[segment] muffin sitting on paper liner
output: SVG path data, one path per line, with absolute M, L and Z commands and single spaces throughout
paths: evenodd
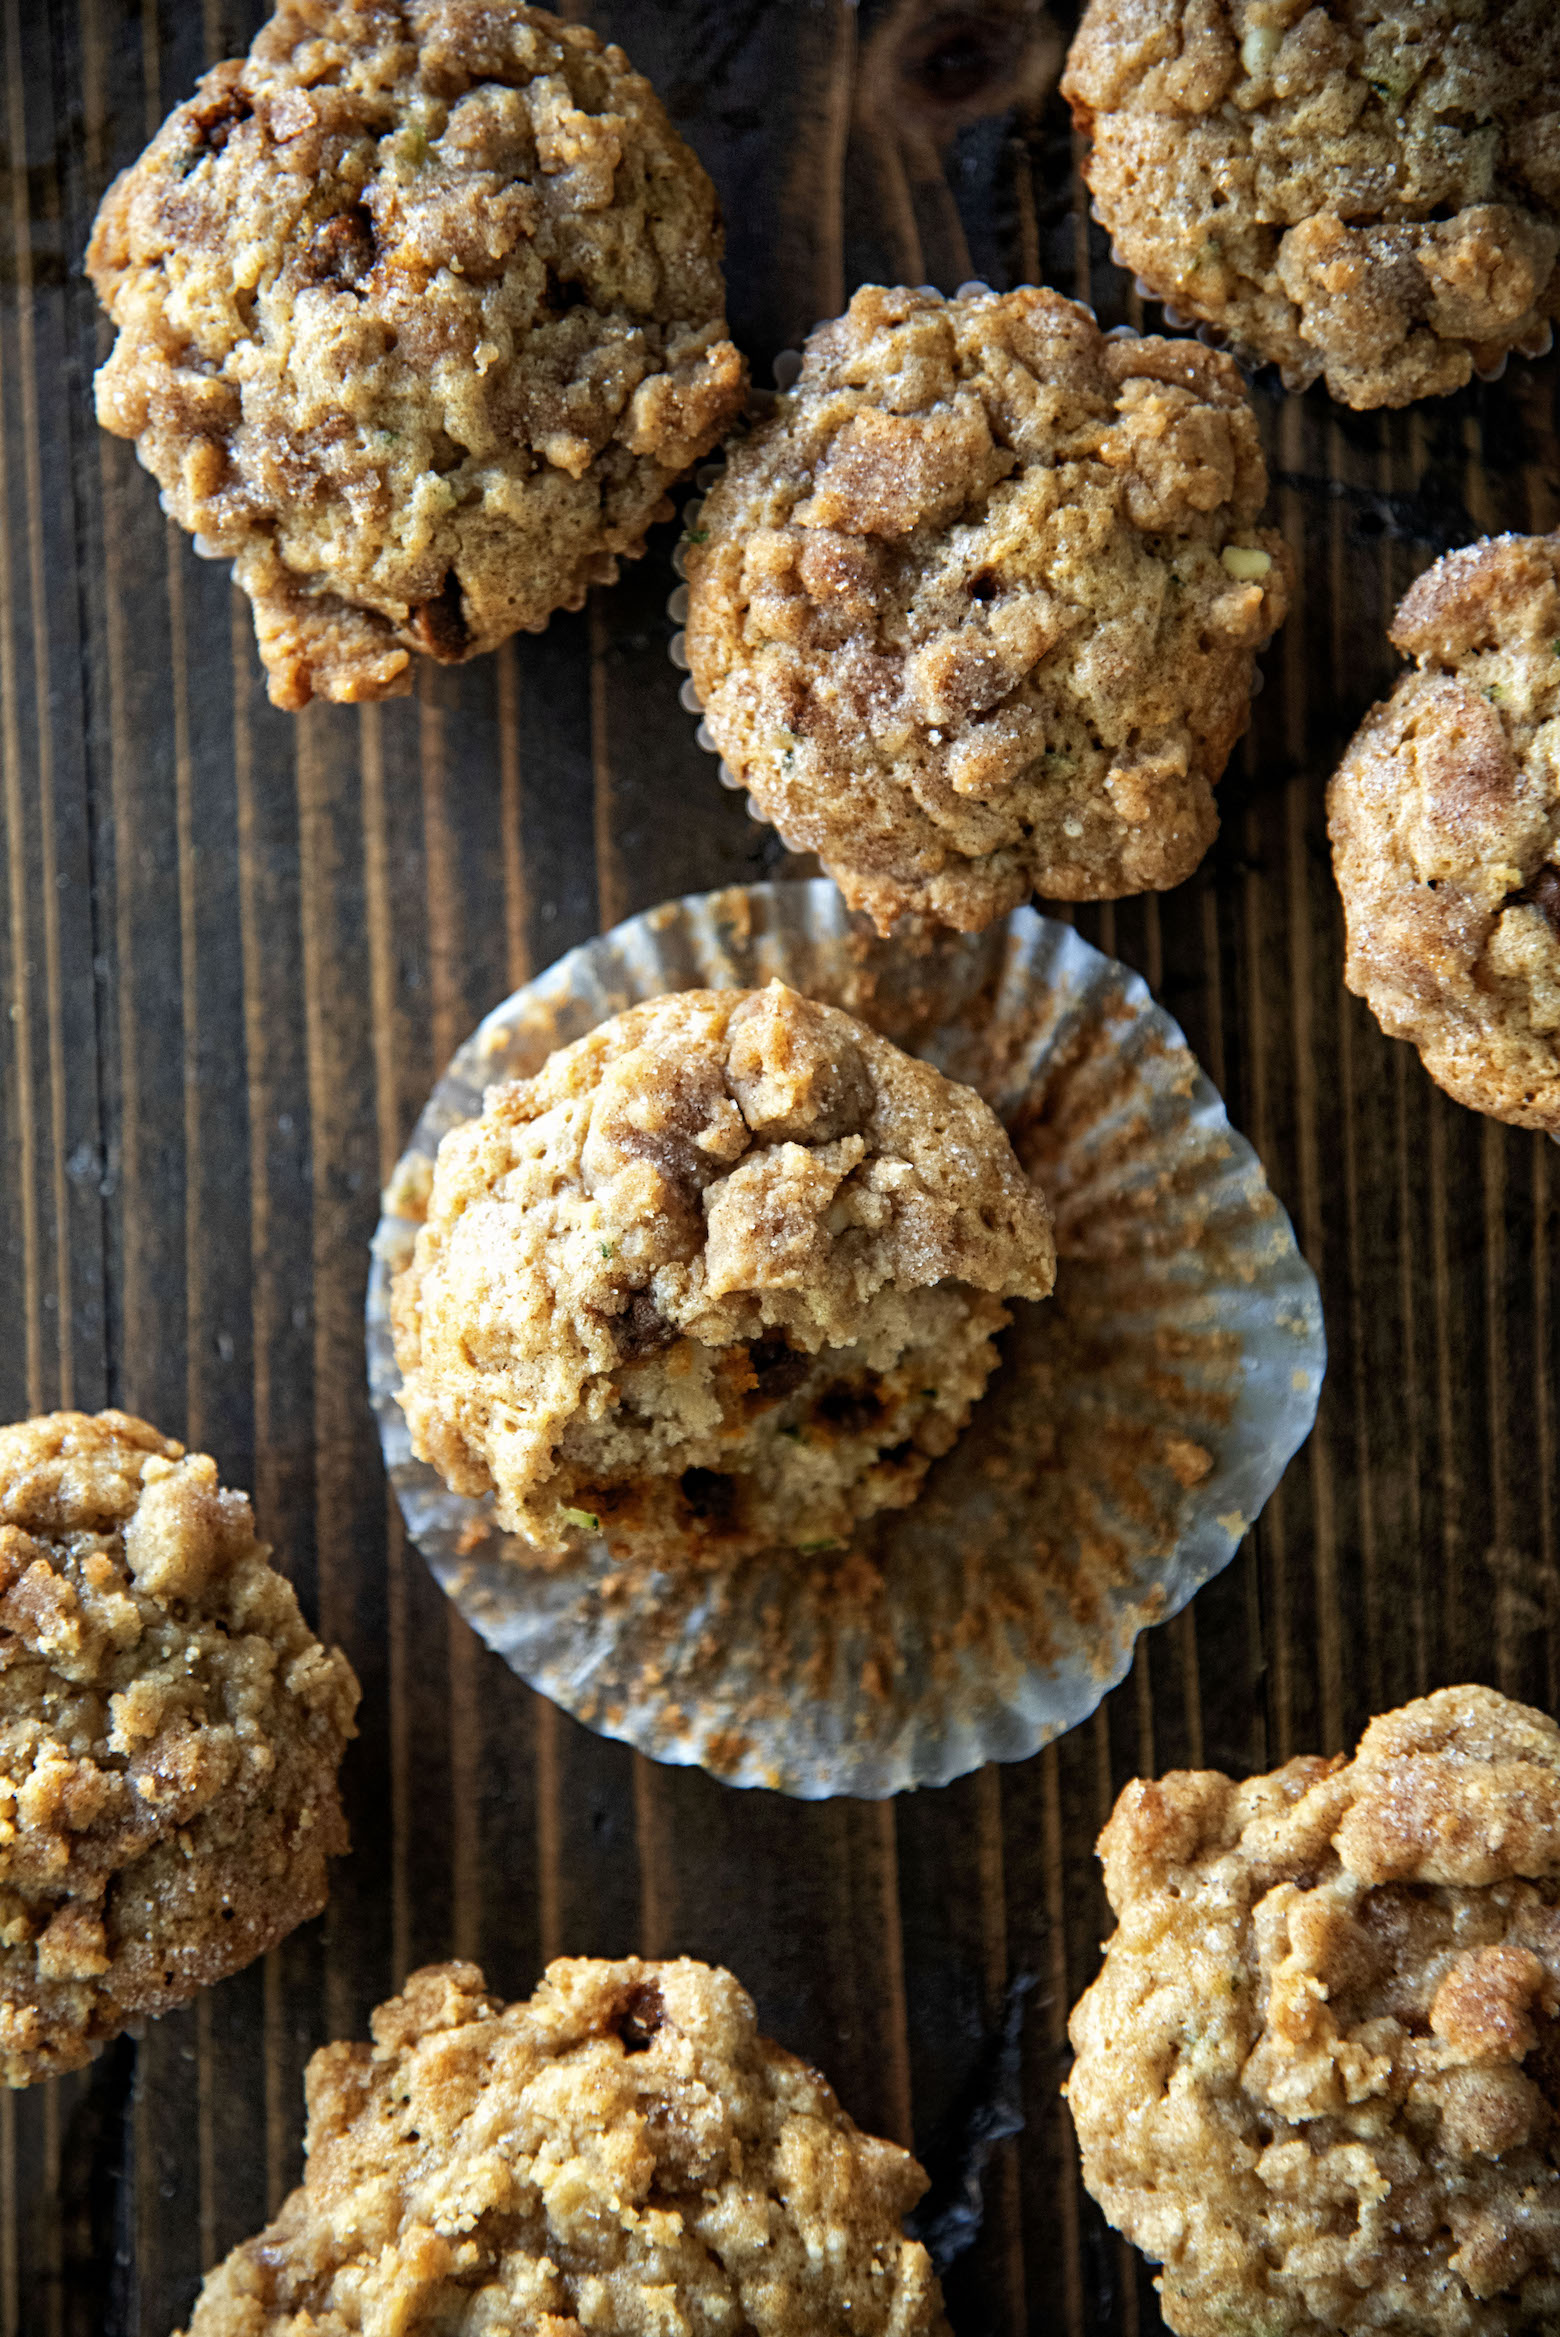
M 126 1414 L 54 1413 L 0 1429 L 0 2068 L 13 2087 L 79 2066 L 134 2021 L 170 2010 L 262 1954 L 326 1903 L 328 1861 L 348 1848 L 336 1778 L 359 1695 L 344 1655 L 323 1648 L 304 1623 L 291 1587 L 269 1564 L 244 1496 L 219 1487 L 215 1465 Z
M 709 736 L 756 807 L 796 849 L 814 849 L 847 896 L 885 932 L 907 912 L 975 931 L 1036 892 L 1058 899 L 1108 898 L 1176 885 L 1198 865 L 1218 829 L 1213 790 L 1249 717 L 1255 658 L 1286 614 L 1292 561 L 1278 534 L 1257 527 L 1268 481 L 1254 417 L 1234 361 L 1194 343 L 1102 335 L 1090 312 L 1044 289 L 960 295 L 867 287 L 809 339 L 797 384 L 745 438 L 737 438 L 681 552 L 688 583 L 686 654 Z
M 470 1963 L 425 1967 L 372 2016 L 373 2041 L 330 2044 L 309 2062 L 307 2173 L 270 2225 L 208 2274 L 187 2337 L 458 2337 L 674 2336 L 947 2337 L 939 2287 L 925 2248 L 902 2229 L 927 2180 L 907 2151 L 858 2130 L 821 2076 L 758 2034 L 753 2004 L 730 1973 L 692 1960 L 554 1961 L 531 1999 L 504 2006 Z
M 550 1059 L 537 1078 L 491 1089 L 481 1118 L 443 1139 L 424 1225 L 392 1299 L 404 1408 L 415 1451 L 464 1495 L 494 1494 L 497 1523 L 544 1552 L 585 1528 L 646 1558 L 828 1545 L 877 1509 L 912 1501 L 932 1457 L 949 1449 L 994 1366 L 1003 1295 L 1043 1299 L 1055 1275 L 1049 1215 L 988 1106 L 846 1016 L 773 982 L 765 991 L 686 992 L 633 1008 Z
M 406 690 L 417 654 L 455 663 L 545 623 L 638 554 L 674 480 L 716 442 L 744 404 L 746 370 L 725 329 L 719 214 L 711 184 L 646 81 L 592 31 L 512 0 L 422 0 L 412 9 L 352 0 L 284 0 L 243 59 L 218 65 L 104 198 L 87 267 L 119 335 L 96 384 L 100 422 L 135 443 L 169 510 L 210 557 L 226 557 L 251 601 L 273 703 L 296 710 L 314 696 L 357 703 Z
M 1389 636 L 1417 665 L 1363 721 L 1328 791 L 1329 832 L 1347 926 L 1346 983 L 1366 1000 L 1387 1034 L 1413 1042 L 1433 1079 L 1460 1102 L 1512 1124 L 1560 1136 L 1560 536 L 1489 538 L 1443 558 L 1416 581 L 1397 611 Z
M 1315 1284 L 1259 1168 L 1171 1023 L 1135 976 L 1029 910 L 979 938 L 878 939 L 823 881 L 750 887 L 669 904 L 585 945 L 493 1012 L 441 1080 L 387 1192 L 367 1298 L 370 1383 L 388 1468 L 412 1538 L 471 1624 L 522 1676 L 579 1718 L 658 1757 L 801 1795 L 883 1794 L 1028 1753 L 1089 1712 L 1130 1661 L 1133 1640 L 1226 1562 L 1312 1420 L 1325 1356 Z M 412 1447 L 421 1444 L 484 1491 L 456 1492 Z M 552 1266 L 533 1248 L 551 1212 L 560 1238 Z M 501 1290 L 495 1261 L 522 1266 Z
M 1068 2086 L 1088 2186 L 1113 2224 L 1160 2264 L 1164 2320 L 1179 2337 L 1322 2337 L 1392 2331 L 1395 2337 L 1539 2337 L 1560 2327 L 1560 1736 L 1553 1720 L 1480 1686 L 1447 1689 L 1371 1722 L 1352 1760 L 1304 1758 L 1242 1784 L 1215 1772 L 1180 1772 L 1126 1786 L 1098 1845 L 1118 1928 L 1070 2024 L 1077 2057 Z

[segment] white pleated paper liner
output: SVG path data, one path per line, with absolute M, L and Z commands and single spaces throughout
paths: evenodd
M 1312 1425 L 1326 1359 L 1317 1287 L 1258 1163 L 1170 1020 L 1137 976 L 1027 907 L 981 935 L 880 941 L 825 881 L 737 888 L 667 904 L 578 949 L 490 1014 L 439 1083 L 391 1184 L 375 1243 L 367 1313 L 370 1386 L 388 1469 L 411 1536 L 464 1616 L 522 1677 L 588 1725 L 660 1759 L 805 1797 L 886 1795 L 1029 1754 L 1084 1718 L 1125 1671 L 1139 1630 L 1172 1614 L 1228 1560 Z M 654 1572 L 591 1541 L 563 1566 L 536 1567 L 478 1503 L 451 1493 L 410 1451 L 388 1321 L 388 1283 L 410 1252 L 439 1138 L 478 1109 L 488 1083 L 536 1072 L 548 1053 L 638 1000 L 684 987 L 759 986 L 775 976 L 848 1010 L 989 1098 L 1055 1209 L 1060 1266 L 1053 1299 L 1016 1306 L 997 1372 L 955 1450 L 933 1466 L 916 1505 L 869 1520 L 847 1552 L 775 1552 L 734 1566 Z

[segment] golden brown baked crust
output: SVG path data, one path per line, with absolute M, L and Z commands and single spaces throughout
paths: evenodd
M 840 2337 L 939 2337 L 947 2329 L 927 2252 L 901 2229 L 926 2180 L 906 2151 L 858 2132 L 821 2076 L 757 2035 L 752 2003 L 729 1973 L 688 1960 L 555 1961 L 531 2000 L 506 2007 L 488 1995 L 476 1967 L 455 1963 L 420 1970 L 372 2019 L 375 2044 L 336 2043 L 315 2054 L 308 2071 L 307 2176 L 270 2227 L 208 2276 L 188 2337 L 390 2337 L 579 2337 L 608 2330 L 616 2337 Z
M 1160 2282 L 1166 2323 L 1182 2337 L 1323 2337 L 1324 2332 L 1392 2331 L 1396 2337 L 1500 2337 L 1560 2328 L 1560 1729 L 1543 1715 L 1476 1685 L 1445 1690 L 1372 1722 L 1352 1761 L 1303 1759 L 1240 1786 L 1218 1773 L 1181 1772 L 1126 1787 L 1098 1845 L 1118 1922 L 1100 1976 L 1071 2017 L 1076 2062 L 1068 2089 L 1089 2188 L 1114 2224 L 1166 2268 Z
M 276 704 L 379 698 L 409 686 L 413 652 L 456 661 L 544 623 L 639 552 L 669 483 L 717 440 L 744 400 L 744 366 L 725 336 L 720 227 L 712 187 L 644 79 L 590 31 L 510 0 L 284 0 L 243 60 L 218 65 L 107 193 L 88 251 L 89 273 L 120 334 L 98 381 L 98 415 L 161 481 L 165 506 L 211 552 L 236 559 Z
M 257 1957 L 325 1903 L 328 1859 L 348 1847 L 335 1778 L 359 1694 L 345 1656 L 324 1650 L 302 1621 L 292 1588 L 270 1567 L 244 1496 L 218 1487 L 216 1467 L 130 1415 L 59 1413 L 0 1428 L 0 2073 L 13 2086 L 78 2066 L 136 2016 L 162 2013 Z
M 1329 830 L 1347 925 L 1346 981 L 1371 1007 L 1386 1032 L 1414 1043 L 1433 1078 L 1460 1102 L 1517 1125 L 1560 1134 L 1560 539 L 1506 536 L 1448 555 L 1419 578 L 1399 607 L 1390 638 L 1418 664 L 1366 717 L 1328 791 Z
M 1179 312 L 1217 326 L 1255 356 L 1277 362 L 1294 389 L 1324 373 L 1332 395 L 1354 407 L 1397 406 L 1458 387 L 1512 349 L 1541 354 L 1560 303 L 1560 15 L 1548 0 L 1320 0 L 1090 0 L 1061 85 L 1090 149 L 1084 171 L 1120 259 Z
M 1267 492 L 1266 468 L 1237 367 L 1201 345 L 1103 336 L 1088 312 L 1043 289 L 958 298 L 868 287 L 810 340 L 797 387 L 729 458 L 687 551 L 689 661 L 719 751 L 791 843 L 817 851 L 848 899 L 886 929 L 906 911 L 976 930 L 1037 891 L 1064 899 L 1109 897 L 1176 884 L 1196 866 L 1218 828 L 1212 790 L 1248 718 L 1254 656 L 1286 612 L 1290 561 L 1279 537 L 1254 526 Z
M 423 1227 L 391 1299 L 404 1408 L 415 1450 L 463 1494 L 495 1493 L 499 1522 L 544 1552 L 593 1527 L 638 1552 L 727 1557 L 769 1545 L 807 1547 L 847 1536 L 856 1518 L 912 1499 L 931 1458 L 950 1447 L 993 1367 L 1002 1295 L 1045 1297 L 1055 1274 L 1049 1213 L 987 1104 L 844 1015 L 773 982 L 765 991 L 682 992 L 630 1009 L 551 1057 L 537 1077 L 490 1089 L 482 1115 L 442 1141 Z

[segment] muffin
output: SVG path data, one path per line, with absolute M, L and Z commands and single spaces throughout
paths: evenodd
M 815 850 L 848 899 L 885 930 L 906 913 L 975 931 L 1037 892 L 1061 899 L 1107 898 L 1176 884 L 1196 866 L 1218 829 L 1212 790 L 1248 718 L 1254 658 L 1287 609 L 1290 560 L 1278 535 L 1255 528 L 1268 486 L 1257 430 L 1234 362 L 1196 344 L 1102 335 L 1089 312 L 1043 289 L 957 297 L 868 287 L 809 341 L 799 381 L 768 421 L 735 446 L 687 544 L 687 654 L 710 733 L 730 768 L 791 845 Z
M 415 653 L 454 663 L 545 623 L 639 552 L 673 480 L 717 440 L 744 400 L 744 367 L 725 334 L 720 228 L 713 188 L 645 80 L 592 32 L 511 0 L 285 0 L 242 59 L 218 65 L 105 197 L 86 260 L 119 337 L 97 380 L 98 416 L 160 480 L 164 506 L 212 556 L 230 557 L 253 610 L 273 703 L 374 700 L 409 688 Z
M 1560 1730 L 1545 1716 L 1477 1685 L 1444 1690 L 1371 1723 L 1352 1760 L 1302 1758 L 1244 1785 L 1212 1772 L 1182 1772 L 1127 1786 L 1098 1845 L 1118 1928 L 1070 2026 L 1077 2057 L 1068 2090 L 1089 2187 L 1112 2223 L 1165 2268 L 1159 2284 L 1166 2324 L 1183 2337 L 1302 2337 L 1390 2330 L 1402 2337 L 1495 2337 L 1560 2328 Z
M 810 1551 L 846 1537 L 857 1519 L 911 1501 L 932 1458 L 951 1447 L 992 1370 L 1006 1296 L 1045 1297 L 1055 1274 L 1050 1216 L 987 1104 L 844 1014 L 773 982 L 767 989 L 681 992 L 629 1009 L 550 1057 L 538 1076 L 491 1088 L 482 1115 L 443 1138 L 413 1256 L 394 1284 L 392 1310 L 403 1409 L 415 1452 L 462 1495 L 493 1495 L 497 1523 L 539 1552 L 560 1552 L 589 1532 L 639 1555 L 734 1557 L 774 1545 Z
M 63 1412 L 0 1428 L 0 2067 L 13 2087 L 78 2066 L 136 2018 L 165 2012 L 259 1956 L 325 1904 L 328 1860 L 348 1847 L 336 1779 L 359 1694 L 345 1657 L 318 1644 L 256 1535 L 247 1498 L 219 1487 L 216 1466 L 136 1419 L 112 1410 L 95 1416 Z
M 1329 831 L 1347 925 L 1346 981 L 1390 1035 L 1413 1042 L 1432 1077 L 1459 1102 L 1516 1125 L 1560 1135 L 1560 535 L 1489 539 L 1447 556 L 1420 577 L 1398 607 L 1390 639 L 1417 664 L 1363 721 L 1328 792 Z
M 946 2337 L 940 2295 L 925 2248 L 904 2236 L 901 2219 L 925 2189 L 924 2174 L 905 2150 L 859 2132 L 818 2073 L 757 2035 L 753 2004 L 731 1974 L 686 1959 L 553 1962 L 530 2000 L 504 2007 L 470 1963 L 423 1968 L 371 2020 L 374 2043 L 333 2043 L 308 2065 L 307 2177 L 264 2233 L 237 2248 L 206 2280 L 187 2337 L 344 2337 L 362 2329 L 418 2337 L 535 2332 L 537 2337 L 673 2337 L 673 2332 L 758 2337 Z
M 1119 258 L 1154 296 L 1221 331 L 1300 390 L 1323 373 L 1332 396 L 1357 409 L 1396 405 L 1454 390 L 1513 351 L 1542 354 L 1560 301 L 1560 12 L 1545 0 L 1385 0 L 1365 9 L 1328 0 L 1090 0 L 1061 84 L 1088 152 L 1083 171 Z

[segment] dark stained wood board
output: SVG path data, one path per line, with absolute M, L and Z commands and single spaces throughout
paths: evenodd
M 439 1596 L 388 1505 L 363 1379 L 361 1306 L 378 1190 L 444 1060 L 491 1004 L 590 932 L 668 896 L 789 866 L 697 750 L 666 656 L 673 531 L 590 609 L 380 709 L 268 708 L 243 603 L 165 520 L 131 449 L 95 430 L 89 382 L 109 338 L 78 264 L 100 192 L 207 64 L 244 47 L 262 12 L 241 0 L 0 0 L 0 800 L 7 888 L 0 918 L 0 1418 L 65 1404 L 129 1406 L 217 1455 L 366 1693 L 345 1780 L 355 1841 L 327 1914 L 259 1965 L 75 2077 L 0 2101 L 0 2331 L 7 2337 L 165 2337 L 186 2316 L 202 2267 L 259 2224 L 299 2173 L 302 2065 L 425 1959 L 469 1953 L 506 1994 L 525 1993 L 551 1953 L 688 1952 L 732 1964 L 776 2037 L 819 2062 L 862 2123 L 933 2148 L 983 2067 L 1011 1977 L 1034 1975 L 1024 2029 L 1025 2132 L 994 2157 L 981 2236 L 947 2281 L 956 2337 L 1158 2328 L 1150 2276 L 1081 2195 L 1060 2087 L 1067 2006 L 1092 1974 L 1107 1920 L 1091 1847 L 1120 1783 L 1139 1770 L 1205 1761 L 1242 1768 L 1349 1743 L 1372 1710 L 1468 1676 L 1557 1708 L 1557 1150 L 1452 1106 L 1344 991 L 1321 792 L 1343 740 L 1397 667 L 1383 627 L 1409 577 L 1452 543 L 1557 524 L 1556 362 L 1400 415 L 1359 417 L 1260 380 L 1254 393 L 1302 589 L 1223 791 L 1224 831 L 1198 877 L 1171 895 L 1075 912 L 1081 930 L 1146 973 L 1256 1143 L 1322 1282 L 1333 1359 L 1318 1430 L 1230 1569 L 1141 1647 L 1133 1673 L 1096 1718 L 1036 1759 L 886 1805 L 798 1805 L 650 1764 L 559 1716 L 486 1653 Z M 1106 325 L 1142 317 L 1082 199 L 1053 73 L 1062 34 L 1023 0 L 958 8 L 925 0 L 611 0 L 579 10 L 649 70 L 722 189 L 734 325 L 758 377 L 858 280 L 1043 280 L 1093 301 Z

